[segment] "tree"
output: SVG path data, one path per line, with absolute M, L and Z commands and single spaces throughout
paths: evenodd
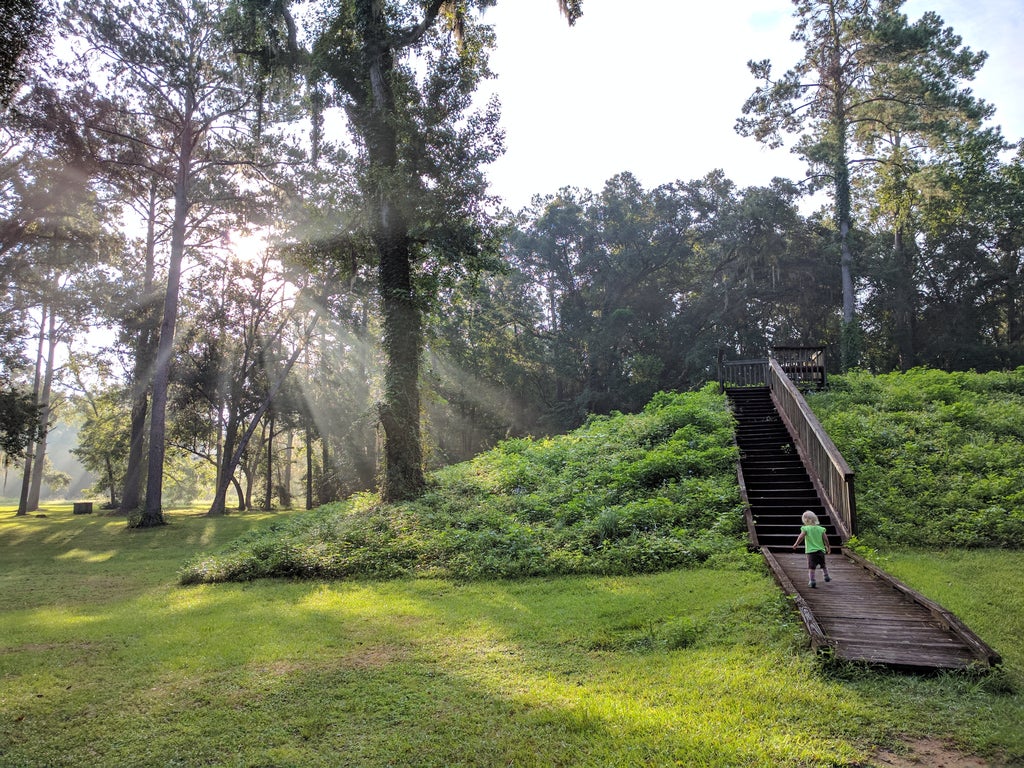
M 30 394 L 11 388 L 4 384 L 0 384 L 0 451 L 5 455 L 5 465 L 8 460 L 20 458 L 34 437 L 34 431 L 38 422 L 38 407 Z
M 533 281 L 534 274 L 514 263 L 515 253 L 509 248 L 507 262 L 495 271 L 482 271 L 442 290 L 428 326 L 427 387 L 427 440 L 436 456 L 435 465 L 467 460 L 506 436 L 549 433 L 561 426 L 553 418 L 555 412 L 548 346 L 550 336 L 545 326 L 546 318 L 536 292 L 541 286 Z
M 37 508 L 43 482 L 47 445 L 47 433 L 55 412 L 55 355 L 58 344 L 71 342 L 86 326 L 95 313 L 99 294 L 98 286 L 105 282 L 104 276 L 99 274 L 98 265 L 107 255 L 107 247 L 117 247 L 117 238 L 108 237 L 104 213 L 95 196 L 86 192 L 67 210 L 37 212 L 35 221 L 16 248 L 29 265 L 30 278 L 13 286 L 20 295 L 19 302 L 39 325 L 32 398 L 38 409 L 38 422 L 35 432 L 36 439 L 27 454 L 18 514 L 24 514 Z
M 999 195 L 995 218 L 996 224 L 994 241 L 1002 287 L 1000 322 L 995 335 L 1003 347 L 1002 364 L 1007 367 L 1024 365 L 1024 142 L 1020 142 L 1013 160 L 998 170 Z
M 424 305 L 432 293 L 421 271 L 424 263 L 455 263 L 474 254 L 485 221 L 481 208 L 486 186 L 478 167 L 494 158 L 500 146 L 496 106 L 467 117 L 471 96 L 480 78 L 487 76 L 486 52 L 493 39 L 487 27 L 478 24 L 472 12 L 494 4 L 495 0 L 390 0 L 344 0 L 330 8 L 315 35 L 308 60 L 310 80 L 330 84 L 332 98 L 344 108 L 350 130 L 359 148 L 359 182 L 365 225 L 375 253 L 383 323 L 382 344 L 386 362 L 379 418 L 384 430 L 384 476 L 380 493 L 388 502 L 416 496 L 423 487 L 419 385 Z M 293 22 L 281 3 L 255 0 L 248 5 L 270 31 L 286 26 L 288 34 L 267 35 L 267 59 L 274 51 L 274 40 L 295 40 Z M 571 23 L 580 15 L 582 0 L 560 0 L 560 7 Z M 293 61 L 304 58 L 293 45 Z
M 40 43 L 45 30 L 48 10 L 43 0 L 5 0 L 0 6 L 0 40 L 4 41 L 0 49 L 0 108 L 6 108 L 25 76 L 26 60 Z
M 89 185 L 92 163 L 78 126 L 95 105 L 87 88 L 78 88 L 65 100 L 38 78 L 32 78 L 31 85 L 17 96 L 0 127 L 0 393 L 10 401 L 10 428 L 22 422 L 15 414 L 26 414 L 16 404 L 37 401 L 38 387 L 31 387 L 21 372 L 30 364 L 26 357 L 30 324 L 45 324 L 45 312 L 39 308 L 57 303 L 51 292 L 61 274 L 72 274 L 77 267 L 94 264 L 95 259 L 87 255 L 99 232 L 96 195 Z M 18 442 L 25 443 L 36 436 L 35 428 L 9 433 Z
M 773 345 L 827 343 L 839 335 L 833 308 L 840 299 L 839 266 L 826 259 L 829 230 L 817 217 L 805 218 L 798 211 L 799 188 L 790 182 L 775 178 L 770 186 L 735 190 L 713 175 L 683 187 L 694 213 L 695 246 L 702 255 L 698 288 L 687 297 L 695 335 L 704 340 L 698 350 L 705 362 L 717 349 L 745 357 L 761 357 Z
M 317 314 L 307 321 L 302 319 L 307 309 L 305 297 L 301 294 L 294 298 L 294 306 L 285 306 L 290 287 L 270 270 L 269 257 L 265 252 L 262 260 L 247 264 L 228 261 L 224 266 L 222 278 L 205 281 L 206 286 L 221 284 L 215 296 L 209 297 L 198 315 L 202 320 L 190 328 L 189 361 L 180 367 L 186 380 L 177 409 L 195 415 L 194 423 L 186 431 L 213 436 L 216 446 L 217 481 L 209 515 L 223 515 L 226 510 L 226 496 L 240 462 L 256 430 L 279 396 L 317 321 Z
M 123 428 L 128 416 L 124 389 L 114 381 L 105 362 L 94 358 L 84 357 L 71 360 L 69 368 L 73 391 L 73 404 L 82 421 L 78 433 L 78 445 L 72 451 L 86 469 L 97 476 L 94 491 L 108 495 L 107 509 L 118 510 L 118 491 L 122 487 L 129 447 L 129 433 Z M 86 367 L 100 374 L 98 382 L 87 382 L 84 373 Z
M 130 377 L 131 408 L 129 422 L 128 452 L 119 512 L 128 515 L 141 507 L 146 434 L 145 430 L 149 404 L 149 392 L 155 367 L 160 317 L 160 298 L 156 280 L 156 256 L 158 244 L 159 178 L 151 175 L 143 200 L 142 217 L 147 230 L 141 249 L 143 256 L 141 268 L 128 270 L 133 276 L 141 272 L 141 285 L 135 279 L 129 283 L 130 289 L 122 294 L 117 321 L 122 329 L 123 343 L 130 348 L 133 361 Z
M 1005 146 L 998 130 L 978 131 L 970 140 L 958 143 L 943 157 L 929 167 L 928 184 L 923 190 L 918 215 L 920 259 L 919 268 L 921 292 L 917 319 L 921 338 L 919 362 L 948 369 L 988 369 L 1019 366 L 1024 362 L 1021 339 L 1020 292 L 1024 279 L 1024 255 L 1021 247 L 1024 198 L 1019 154 L 1007 165 L 1000 158 Z
M 882 10 L 867 37 L 877 59 L 865 88 L 864 103 L 851 137 L 861 154 L 861 164 L 870 171 L 862 181 L 866 188 L 860 208 L 865 221 L 886 228 L 891 241 L 881 265 L 886 279 L 882 286 L 889 301 L 889 312 L 899 368 L 906 370 L 916 364 L 915 316 L 918 288 L 916 212 L 929 176 L 928 166 L 961 142 L 969 142 L 983 121 L 993 110 L 960 84 L 972 80 L 987 56 L 961 46 L 961 40 L 935 13 L 927 13 L 913 25 L 896 7 Z
M 123 123 L 112 125 L 109 131 L 136 147 L 146 169 L 167 185 L 173 199 L 166 281 L 153 376 L 145 507 L 136 524 L 145 527 L 163 524 L 162 495 L 168 391 L 183 265 L 190 239 L 198 232 L 225 231 L 241 197 L 242 174 L 232 173 L 240 167 L 254 165 L 252 143 L 245 127 L 255 110 L 252 95 L 220 24 L 225 4 L 183 0 L 139 4 L 108 1 L 97 3 L 70 2 L 73 29 L 90 43 L 109 80 L 109 87 L 123 97 L 123 114 L 144 114 L 141 133 L 126 134 Z
M 910 285 L 905 235 L 900 223 L 907 176 L 912 169 L 907 161 L 905 141 L 927 143 L 947 138 L 960 124 L 979 121 L 988 109 L 958 85 L 960 80 L 971 79 L 986 56 L 960 47 L 960 40 L 931 12 L 912 25 L 899 10 L 904 0 L 794 0 L 798 22 L 791 38 L 804 45 L 803 59 L 776 81 L 772 77 L 770 60 L 748 63 L 753 75 L 763 82 L 743 106 L 744 116 L 737 121 L 737 131 L 773 146 L 781 146 L 783 132 L 801 135 L 793 150 L 806 160 L 814 186 L 824 181 L 831 185 L 842 278 L 843 366 L 856 365 L 858 337 L 851 243 L 853 178 L 857 169 L 881 160 L 888 168 L 894 232 L 894 259 L 903 261 L 903 292 Z M 888 156 L 871 155 L 887 144 Z M 908 320 L 905 315 L 899 322 L 906 337 Z M 902 344 L 909 357 L 909 341 Z M 898 302 L 906 304 L 906 294 Z
M 625 172 L 609 180 L 599 196 L 580 195 L 569 189 L 541 202 L 542 206 L 518 246 L 520 259 L 541 279 L 549 317 L 544 326 L 551 336 L 552 366 L 562 389 L 554 397 L 571 407 L 570 423 L 578 423 L 587 413 L 639 408 L 661 387 L 678 385 L 680 347 L 693 339 L 682 340 L 670 330 L 678 316 L 677 296 L 691 291 L 696 275 L 690 227 L 692 215 L 680 186 L 666 185 L 645 191 L 633 176 Z
M 351 156 L 336 144 L 322 141 L 307 163 L 295 166 L 287 181 L 289 187 L 270 241 L 289 281 L 315 296 L 323 317 L 299 361 L 298 382 L 289 387 L 285 412 L 297 411 L 304 435 L 306 506 L 334 501 L 353 492 L 373 489 L 377 479 L 377 431 L 374 389 L 380 378 L 377 351 L 379 347 L 379 315 L 374 286 L 373 247 L 362 224 L 355 178 L 338 170 L 349 167 Z
M 858 88 L 863 85 L 869 64 L 861 58 L 863 46 L 860 34 L 871 15 L 871 0 L 794 0 L 798 21 L 791 39 L 804 45 L 804 57 L 778 80 L 772 80 L 772 66 L 769 60 L 748 62 L 752 74 L 763 83 L 743 105 L 743 115 L 754 115 L 738 119 L 736 127 L 738 132 L 776 147 L 783 145 L 781 133 L 797 133 L 803 135 L 793 150 L 804 158 L 816 183 L 827 180 L 831 183 L 842 272 L 844 340 L 843 362 L 845 366 L 856 363 L 852 346 L 855 316 L 855 301 L 852 271 L 853 260 L 849 242 L 851 223 L 851 196 L 849 151 L 850 129 L 856 118 L 855 111 L 859 99 Z

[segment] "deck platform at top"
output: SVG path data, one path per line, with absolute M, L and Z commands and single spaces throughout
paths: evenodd
M 718 360 L 719 378 L 722 388 L 739 387 L 767 386 L 769 374 L 769 360 L 774 358 L 792 383 L 800 388 L 824 389 L 827 385 L 826 360 L 826 346 L 819 346 L 773 346 L 769 357 L 730 361 L 725 359 L 724 353 L 720 351 Z

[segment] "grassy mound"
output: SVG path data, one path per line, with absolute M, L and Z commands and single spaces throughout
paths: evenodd
M 1020 483 L 1024 459 L 1024 367 L 1011 372 L 975 373 L 946 373 L 928 368 L 877 376 L 861 372 L 831 378 L 831 390 L 808 396 L 816 415 L 856 473 L 858 513 L 863 536 L 873 543 L 937 547 L 1024 547 L 1024 489 Z
M 742 509 L 736 481 L 732 421 L 723 398 L 710 386 L 697 393 L 657 395 L 641 414 L 595 417 L 575 432 L 554 438 L 509 440 L 471 461 L 441 470 L 432 477 L 430 490 L 416 502 L 384 506 L 368 495 L 299 515 L 248 534 L 218 552 L 193 559 L 180 571 L 181 584 L 249 580 L 262 577 L 393 577 L 419 575 L 465 579 L 566 574 L 613 574 L 646 573 L 701 563 L 709 558 L 744 560 Z

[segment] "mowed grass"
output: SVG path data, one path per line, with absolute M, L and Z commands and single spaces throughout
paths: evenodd
M 925 678 L 825 666 L 808 652 L 796 617 L 764 571 L 751 561 L 650 575 L 462 582 L 426 578 L 383 581 L 262 581 L 180 588 L 175 577 L 184 560 L 288 513 L 205 517 L 198 511 L 170 512 L 168 527 L 130 532 L 119 518 L 72 515 L 62 508 L 45 510 L 48 517 L 14 518 L 12 509 L 0 509 L 0 766 L 663 766 L 868 766 L 875 746 L 896 747 L 912 735 L 938 738 L 998 765 L 1024 765 L 1021 607 L 1024 603 L 1021 553 L 892 554 L 895 571 L 956 611 L 1007 658 L 1006 670 L 987 677 L 948 675 Z

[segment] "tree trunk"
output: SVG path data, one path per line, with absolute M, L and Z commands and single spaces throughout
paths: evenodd
M 266 488 L 264 507 L 265 512 L 272 510 L 273 488 L 273 452 L 274 430 L 274 416 L 272 411 L 267 414 L 267 420 L 268 426 L 266 438 L 266 472 L 265 476 Z
M 269 409 L 270 405 L 280 392 L 286 379 L 308 340 L 319 319 L 319 315 L 315 315 L 309 327 L 303 344 L 297 347 L 284 366 L 280 375 L 269 391 L 266 398 L 252 418 L 245 432 L 239 437 L 237 433 L 240 419 L 232 409 L 225 438 L 223 470 L 219 471 L 219 480 L 214 502 L 208 514 L 223 514 L 228 478 L 232 478 L 241 461 L 242 456 L 257 427 Z M 246 477 L 246 494 L 242 500 L 240 487 L 240 511 L 252 508 L 251 498 L 254 479 L 254 474 L 243 465 L 243 472 Z
M 246 511 L 245 498 L 242 486 L 236 477 L 232 474 L 231 481 L 236 493 L 237 503 L 236 509 L 238 512 L 242 512 Z
M 38 425 L 38 440 L 33 461 L 31 480 L 27 503 L 28 512 L 38 510 L 47 450 L 47 438 L 51 416 L 51 400 L 57 339 L 56 330 L 56 311 L 50 311 L 48 326 L 47 352 L 41 397 Z
M 852 275 L 853 257 L 849 244 L 851 199 L 850 179 L 845 143 L 846 125 L 841 122 L 835 129 L 842 137 L 842 145 L 835 167 L 835 175 L 836 213 L 839 238 L 843 303 L 842 310 L 841 361 L 843 371 L 855 367 L 859 364 L 859 344 L 855 310 L 855 293 Z
M 914 366 L 916 356 L 914 340 L 915 298 L 913 264 L 906 245 L 903 224 L 897 224 L 894 235 L 894 257 L 896 264 L 896 281 L 893 310 L 895 339 L 897 346 L 900 370 L 905 372 Z
M 159 330 L 156 326 L 156 315 L 152 306 L 155 275 L 157 186 L 155 180 L 151 183 L 147 212 L 146 258 L 143 287 L 141 326 L 137 334 L 135 362 L 132 375 L 132 406 L 130 420 L 130 436 L 129 449 L 122 500 L 119 509 L 120 514 L 127 515 L 139 509 L 141 502 L 141 490 L 143 475 L 143 458 L 145 454 L 145 428 L 149 405 L 148 396 L 155 362 L 156 346 Z
M 418 388 L 421 340 L 421 318 L 412 287 L 410 258 L 407 239 L 403 237 L 386 238 L 380 249 L 379 281 L 384 313 L 383 348 L 386 360 L 384 379 L 384 398 L 379 408 L 379 416 L 385 432 L 384 480 L 381 495 L 383 500 L 389 502 L 414 498 L 422 492 L 425 482 L 423 473 L 420 434 L 420 404 Z M 386 205 L 382 205 L 381 216 L 384 223 L 389 219 Z
M 35 447 L 34 439 L 28 442 L 24 452 L 25 456 L 23 478 L 18 510 L 15 516 L 22 516 L 27 515 L 29 510 L 28 503 Z M 47 309 L 44 304 L 42 311 L 38 341 L 35 372 L 33 387 L 33 404 L 38 408 L 40 400 L 40 388 L 41 384 L 43 351 L 46 336 L 47 316 Z
M 397 111 L 391 84 L 394 66 L 393 42 L 382 4 L 372 0 L 360 0 L 356 4 L 356 23 L 362 34 L 364 72 L 368 88 L 361 93 L 351 93 L 358 105 L 353 109 L 365 142 L 372 172 L 365 193 L 372 206 L 372 238 L 379 257 L 378 286 L 383 312 L 384 390 L 378 413 L 384 432 L 385 465 L 381 496 L 386 502 L 408 499 L 420 494 L 425 484 L 422 467 L 418 381 L 421 340 L 421 311 L 416 299 L 412 278 L 412 253 L 408 222 L 404 210 L 395 116 Z
M 292 485 L 294 442 L 294 429 L 289 429 L 286 434 L 285 453 L 281 484 L 280 499 L 283 508 L 288 509 L 292 508 Z
M 114 469 L 112 462 L 108 454 L 105 458 L 105 469 L 107 477 L 107 483 L 109 491 L 109 508 L 113 510 L 118 508 L 116 493 L 116 487 Z
M 333 501 L 331 489 L 332 483 L 331 479 L 333 475 L 330 466 L 330 459 L 329 442 L 326 436 L 321 435 L 321 472 L 317 495 L 319 504 L 322 505 Z
M 150 423 L 149 450 L 145 506 L 141 518 L 135 523 L 137 527 L 151 527 L 165 524 L 162 508 L 163 469 L 166 447 L 166 410 L 178 306 L 182 264 L 184 257 L 186 221 L 188 216 L 191 173 L 191 154 L 195 137 L 192 124 L 193 104 L 187 103 L 179 143 L 178 165 L 174 189 L 175 204 L 165 297 L 153 381 L 152 412 Z
M 32 483 L 29 488 L 29 511 L 33 512 L 39 508 L 39 498 L 43 485 L 43 470 L 46 465 L 46 436 L 50 429 L 50 417 L 52 410 L 50 406 L 50 397 L 53 391 L 53 362 L 57 346 L 56 321 L 57 317 L 56 312 L 51 311 L 47 333 L 46 348 L 46 368 L 43 377 L 43 388 L 39 404 L 39 440 L 36 444 L 36 456 L 32 464 Z
M 859 364 L 859 335 L 856 323 L 854 282 L 852 277 L 853 259 L 849 243 L 849 236 L 851 228 L 851 186 L 848 153 L 848 138 L 849 128 L 846 98 L 848 86 L 843 75 L 845 54 L 835 2 L 830 2 L 828 6 L 831 39 L 830 43 L 828 69 L 823 75 L 831 90 L 831 125 L 834 156 L 833 161 L 833 174 L 835 194 L 836 218 L 839 240 L 843 302 L 842 311 L 841 362 L 844 371 Z
M 305 504 L 305 508 L 309 510 L 313 509 L 314 502 L 313 442 L 311 429 L 308 422 L 305 429 L 306 469 L 306 478 L 305 489 L 306 495 Z
M 207 513 L 208 516 L 218 516 L 226 514 L 226 497 L 228 488 L 234 479 L 234 467 L 230 466 L 238 433 L 238 420 L 234 408 L 229 411 L 228 420 L 224 431 L 223 448 L 218 447 L 218 463 L 215 495 L 210 508 Z M 245 509 L 245 499 L 240 495 L 240 503 Z
M 155 336 L 140 332 L 137 347 L 137 360 L 132 379 L 132 405 L 130 417 L 130 440 L 122 500 L 118 510 L 120 514 L 127 515 L 139 509 L 141 502 L 141 492 L 143 476 L 143 461 L 146 437 L 145 430 L 148 412 L 148 380 L 142 367 L 143 347 L 153 348 L 152 341 Z M 151 371 L 151 365 L 146 367 Z
M 253 509 L 252 497 L 255 480 L 255 473 L 250 465 L 242 463 L 241 467 L 245 480 L 244 499 L 240 499 L 240 509 Z

